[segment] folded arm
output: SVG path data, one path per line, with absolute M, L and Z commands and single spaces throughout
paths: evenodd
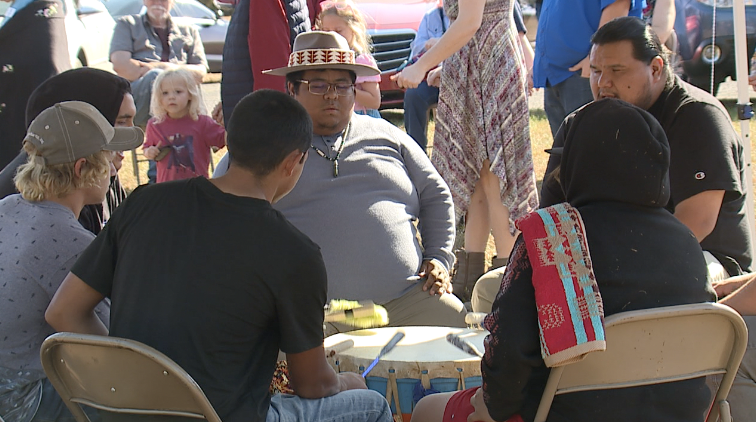
M 751 316 L 756 315 L 756 282 L 754 282 L 755 277 L 751 274 L 749 274 L 750 279 L 738 289 L 723 299 L 719 301 L 719 303 L 730 306 L 743 316 Z
M 113 68 L 117 75 L 122 77 L 132 82 L 138 79 L 148 72 L 152 67 L 149 63 L 143 62 L 133 59 L 131 53 L 128 51 L 115 51 L 110 55 L 110 60 L 113 65 Z

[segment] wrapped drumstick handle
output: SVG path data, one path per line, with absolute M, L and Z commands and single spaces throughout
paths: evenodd
M 331 357 L 348 349 L 354 347 L 354 340 L 348 339 L 335 344 L 325 349 L 326 357 Z
M 468 312 L 465 316 L 465 322 L 469 328 L 480 330 L 484 329 L 483 328 L 483 324 L 484 320 L 487 315 L 486 313 L 476 312 Z
M 446 340 L 451 344 L 463 351 L 473 356 L 482 357 L 483 355 L 473 344 L 457 335 L 452 333 L 451 333 L 446 336 Z

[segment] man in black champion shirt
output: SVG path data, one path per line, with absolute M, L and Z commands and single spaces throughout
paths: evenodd
M 591 72 L 591 86 L 595 100 L 606 98 L 619 98 L 649 111 L 661 124 L 668 138 L 671 152 L 670 178 L 671 184 L 671 198 L 666 208 L 688 227 L 701 244 L 714 282 L 729 277 L 752 271 L 752 252 L 750 234 L 747 221 L 745 200 L 746 164 L 741 141 L 733 127 L 727 111 L 715 97 L 683 81 L 672 73 L 665 53 L 656 34 L 639 19 L 628 16 L 611 21 L 597 31 L 592 38 L 593 45 L 590 56 Z M 545 182 L 541 194 L 541 205 L 546 206 L 561 202 L 562 193 L 555 184 Z M 558 165 L 559 157 L 551 156 L 544 181 Z M 553 147 L 562 147 L 564 134 L 557 134 Z

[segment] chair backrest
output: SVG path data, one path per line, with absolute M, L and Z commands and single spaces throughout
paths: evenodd
M 583 361 L 552 369 L 535 418 L 535 422 L 545 421 L 555 395 L 581 391 L 609 389 L 646 385 L 685 380 L 715 374 L 724 374 L 707 421 L 716 421 L 720 410 L 719 404 L 725 402 L 739 365 L 745 352 L 747 341 L 747 329 L 741 316 L 729 307 L 714 303 L 701 303 L 625 312 L 609 316 L 605 320 L 606 351 L 589 353 Z
M 81 408 L 81 404 L 110 412 L 131 414 L 180 416 L 206 420 L 210 422 L 221 422 L 219 417 L 197 383 L 178 365 L 162 353 L 137 341 L 113 337 L 64 333 L 57 333 L 47 338 L 43 343 L 40 354 L 43 367 L 50 381 L 78 422 L 91 422 Z

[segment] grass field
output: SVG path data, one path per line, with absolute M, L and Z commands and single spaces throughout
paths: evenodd
M 532 109 L 530 115 L 530 131 L 535 173 L 539 190 L 548 159 L 548 155 L 544 150 L 551 147 L 552 142 L 551 131 L 545 113 L 542 109 Z M 129 191 L 133 190 L 138 184 L 133 167 L 131 152 L 127 152 L 123 167 L 119 173 L 123 185 Z M 396 109 L 382 111 L 383 117 L 395 125 L 403 129 L 403 110 Z M 732 119 L 737 133 L 741 132 L 740 124 L 737 120 L 737 111 L 735 100 L 721 100 L 728 110 Z M 141 183 L 146 183 L 147 163 L 142 161 L 138 163 L 139 179 Z M 432 154 L 432 144 L 434 125 L 432 119 L 428 129 L 429 149 Z M 751 163 L 756 159 L 756 147 L 753 143 L 753 137 L 751 137 Z M 217 163 L 225 153 L 225 149 L 214 154 L 213 161 Z M 489 241 L 487 257 L 490 261 L 493 249 L 492 237 Z M 751 134 L 756 131 L 756 123 L 753 119 L 749 122 Z
M 531 112 L 531 138 L 533 149 L 535 172 L 540 184 L 540 177 L 544 172 L 548 158 L 547 154 L 542 151 L 551 146 L 551 135 L 549 127 L 545 114 L 542 110 L 538 109 Z M 139 183 L 135 174 L 132 155 L 132 152 L 127 152 L 119 175 L 121 182 L 128 191 L 132 190 L 140 183 L 142 184 L 146 183 L 147 162 L 142 161 L 141 151 L 138 151 L 139 164 L 138 162 Z M 395 125 L 403 129 L 403 110 L 399 109 L 382 110 L 383 117 Z M 434 124 L 432 120 L 429 122 L 428 137 L 430 146 L 429 150 L 432 150 L 432 144 L 434 128 Z M 213 159 L 216 164 L 225 153 L 225 149 L 214 154 Z
M 548 161 L 548 155 L 544 150 L 551 147 L 551 131 L 545 112 L 541 109 L 532 109 L 530 113 L 530 138 L 533 150 L 533 164 L 539 190 L 541 185 L 541 180 Z M 138 185 L 134 170 L 131 152 L 127 152 L 120 173 L 121 182 L 128 191 L 133 190 Z M 380 112 L 386 120 L 403 129 L 404 110 L 394 109 Z M 729 112 L 735 126 L 735 130 L 740 133 L 740 124 L 737 120 L 737 108 L 734 100 L 725 100 L 721 101 Z M 147 163 L 141 160 L 138 164 L 139 179 L 140 183 L 147 183 Z M 428 136 L 429 150 L 432 154 L 433 133 L 435 126 L 431 119 L 428 129 Z M 493 238 L 489 238 L 486 257 L 490 261 L 494 248 Z M 213 155 L 213 162 L 217 163 L 226 152 L 225 148 Z M 751 137 L 751 163 L 756 159 L 756 150 Z M 756 123 L 753 119 L 749 122 L 751 134 L 756 131 Z M 461 244 L 459 238 L 457 244 Z
M 530 130 L 533 154 L 534 165 L 536 177 L 540 186 L 541 178 L 545 170 L 548 157 L 544 150 L 551 146 L 552 138 L 546 115 L 542 109 L 532 109 L 530 116 Z M 127 151 L 123 167 L 119 174 L 123 184 L 129 191 L 134 189 L 138 184 L 133 167 L 131 153 Z M 403 128 L 403 110 L 396 109 L 382 111 L 383 117 L 398 127 Z M 723 103 L 729 111 L 737 132 L 741 133 L 740 124 L 737 120 L 737 111 L 735 100 L 725 99 Z M 146 183 L 147 162 L 139 162 L 140 183 Z M 428 137 L 430 146 L 428 150 L 432 151 L 432 144 L 434 125 L 432 119 L 429 124 Z M 753 137 L 751 137 L 752 148 L 751 153 L 751 161 L 756 160 L 756 147 L 753 143 Z M 218 161 L 225 153 L 225 149 L 214 154 L 214 162 Z M 752 119 L 750 123 L 750 133 L 756 133 L 756 122 Z

